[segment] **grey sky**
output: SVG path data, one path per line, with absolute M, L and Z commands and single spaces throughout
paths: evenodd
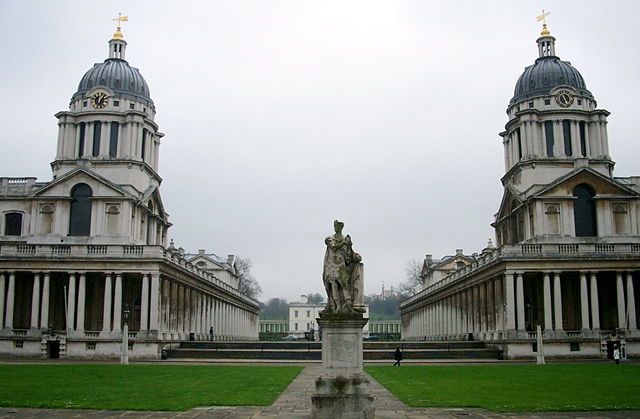
M 0 2 L 0 22 L 4 36 L 0 74 L 2 149 L 0 176 L 34 176 L 48 181 L 58 132 L 54 113 L 66 109 L 83 73 L 107 57 L 107 42 L 114 31 L 112 19 L 120 11 L 131 19 L 123 25 L 129 63 L 139 68 L 147 81 L 158 112 L 156 120 L 165 134 L 160 155 L 161 194 L 173 223 L 169 236 L 190 252 L 203 248 L 223 256 L 230 252 L 252 259 L 254 273 L 264 288 L 263 299 L 278 296 L 293 299 L 305 292 L 323 292 L 321 278 L 324 238 L 332 232 L 332 220 L 340 218 L 364 259 L 366 294 L 403 281 L 406 262 L 432 252 L 436 258 L 463 248 L 466 254 L 481 250 L 493 232 L 489 225 L 501 199 L 500 178 L 505 170 L 499 133 L 507 122 L 505 111 L 518 76 L 537 56 L 535 41 L 541 30 L 534 17 L 544 8 L 550 10 L 549 28 L 557 40 L 556 53 L 579 69 L 600 107 L 609 110 L 609 140 L 617 177 L 638 174 L 637 108 L 640 31 L 638 23 L 640 3 L 633 1 L 460 2 L 394 1 L 258 1 L 221 2 L 129 1 L 93 2 L 78 1 Z

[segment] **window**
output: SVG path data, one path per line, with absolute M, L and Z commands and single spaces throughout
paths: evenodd
M 564 146 L 565 152 L 565 156 L 572 156 L 571 131 L 571 121 L 567 120 L 563 120 L 562 122 L 563 132 Z
M 87 107 L 88 103 L 87 101 L 83 101 L 83 107 Z
M 306 312 L 307 317 L 311 317 L 311 312 L 312 311 L 308 310 Z
M 625 204 L 614 204 L 613 207 L 614 226 L 616 234 L 627 234 L 627 208 Z
M 24 341 L 20 340 L 16 341 L 14 341 L 14 348 L 18 349 L 22 349 L 24 346 Z
M 575 230 L 576 236 L 582 237 L 589 236 L 597 236 L 596 212 L 594 198 L 595 194 L 592 188 L 586 184 L 580 184 L 574 188 L 573 195 L 576 199 L 573 201 L 574 207 L 574 214 Z
M 118 233 L 119 222 L 120 208 L 119 204 L 106 204 L 106 220 L 107 234 L 114 235 Z
M 298 310 L 294 310 L 294 317 L 298 317 Z
M 4 234 L 8 236 L 20 236 L 22 233 L 22 225 L 23 217 L 21 213 L 13 212 L 5 214 L 5 230 Z
M 574 352 L 576 351 L 580 351 L 580 342 L 569 342 L 570 346 L 570 351 Z
M 99 156 L 100 152 L 100 148 L 101 132 L 102 125 L 100 121 L 96 121 L 94 124 L 94 132 L 93 141 L 92 156 L 95 157 Z
M 96 348 L 96 342 L 87 342 L 86 345 L 86 350 L 95 350 Z
M 133 351 L 134 347 L 134 342 L 128 342 L 128 349 L 129 351 Z
M 577 105 L 582 105 L 582 100 L 581 99 L 577 99 Z
M 141 157 L 144 162 L 145 159 L 145 153 L 146 149 L 147 137 L 148 131 L 145 129 L 144 128 L 143 132 L 141 148 Z
M 518 151 L 518 159 L 521 160 L 523 156 L 522 149 L 521 132 L 519 126 L 516 130 L 517 141 Z
M 456 269 L 461 269 L 465 267 L 465 263 L 461 261 L 457 261 L 456 264 Z
M 147 112 L 147 108 L 145 107 L 143 107 L 143 112 L 147 113 L 145 112 Z
M 202 261 L 200 261 L 196 263 L 196 267 L 197 266 L 201 268 L 205 268 L 207 266 L 206 262 Z
M 560 216 L 559 207 L 556 205 L 547 205 L 545 208 L 545 214 L 547 219 L 548 229 L 548 234 L 560 234 L 559 228 L 560 224 L 560 219 L 559 221 Z
M 119 130 L 119 122 L 111 122 L 110 127 L 110 132 L 109 153 L 109 157 L 116 157 L 117 155 L 118 142 Z
M 553 121 L 544 121 L 544 125 L 546 144 L 546 151 L 548 157 L 554 157 L 554 132 Z
M 533 102 L 529 102 L 528 105 L 529 108 L 533 108 L 534 106 L 534 102 L 532 101 Z
M 580 121 L 582 122 L 579 122 L 579 134 L 580 140 L 581 154 L 584 158 L 585 157 L 587 156 L 586 135 L 586 126 L 584 121 Z
M 134 110 L 132 109 L 134 109 L 134 104 L 132 103 L 130 103 L 130 107 L 129 105 L 130 109 Z
M 298 330 L 298 323 L 295 323 L 295 327 L 294 330 Z
M 307 331 L 310 330 L 310 323 L 307 323 L 306 325 L 306 329 Z
M 551 100 L 549 99 L 545 99 L 544 102 L 545 105 L 549 105 L 551 104 Z
M 119 100 L 114 100 L 113 102 L 113 106 L 115 107 L 119 107 Z
M 79 131 L 78 158 L 82 158 L 84 154 L 85 137 L 86 129 L 86 124 L 84 123 L 80 123 L 78 127 Z
M 53 206 L 46 204 L 41 206 L 39 211 L 40 213 L 40 227 L 39 231 L 43 234 L 48 234 L 52 232 L 53 218 Z
M 72 199 L 70 213 L 69 236 L 90 236 L 92 200 L 91 202 L 92 190 L 87 184 L 78 184 L 72 189 L 71 194 Z

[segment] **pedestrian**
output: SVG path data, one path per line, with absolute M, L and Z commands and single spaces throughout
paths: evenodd
M 619 364 L 620 362 L 620 350 L 618 345 L 615 345 L 614 348 L 613 353 L 613 357 L 615 361 L 615 364 Z
M 211 325 L 209 332 L 211 342 L 212 341 L 214 340 L 214 331 L 212 326 Z
M 399 347 L 397 347 L 395 351 L 394 356 L 395 361 L 394 366 L 400 366 L 400 363 L 402 359 L 402 353 Z

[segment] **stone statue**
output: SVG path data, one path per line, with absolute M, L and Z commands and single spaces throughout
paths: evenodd
M 351 237 L 341 233 L 345 224 L 335 219 L 334 224 L 335 234 L 326 238 L 325 243 L 327 247 L 324 261 L 323 280 L 328 298 L 324 313 L 351 313 L 364 312 L 363 301 L 363 267 L 361 255 L 353 251 Z

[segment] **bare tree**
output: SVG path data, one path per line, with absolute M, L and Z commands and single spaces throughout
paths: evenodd
M 237 257 L 235 265 L 237 275 L 239 280 L 238 289 L 241 293 L 252 298 L 257 299 L 262 293 L 262 288 L 254 277 L 251 272 L 252 263 L 250 259 Z
M 413 259 L 407 262 L 405 269 L 406 278 L 405 281 L 400 284 L 399 289 L 399 293 L 404 297 L 408 297 L 417 294 L 422 288 L 422 280 L 421 276 L 422 270 L 422 266 L 417 260 Z

